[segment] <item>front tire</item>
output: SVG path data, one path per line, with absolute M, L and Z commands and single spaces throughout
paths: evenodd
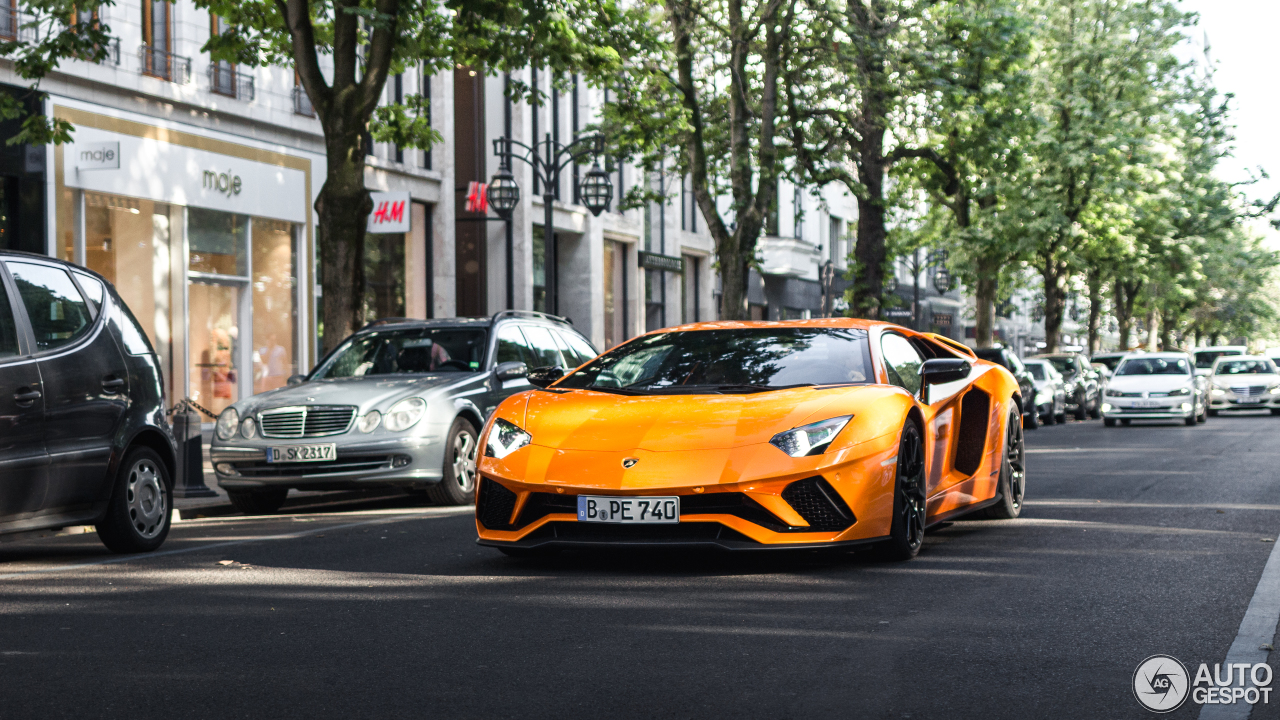
M 1101 402 L 1100 397 L 1094 399 L 1095 400 L 1092 408 L 1089 413 L 1091 418 L 1096 420 L 1101 418 L 1101 408 L 1100 410 Z
M 1023 420 L 1024 428 L 1030 430 L 1038 429 L 1040 424 L 1040 419 L 1038 413 L 1038 409 L 1033 408 L 1031 412 L 1024 415 Z
M 105 516 L 95 527 L 104 546 L 116 553 L 133 553 L 154 551 L 163 543 L 170 529 L 172 486 L 168 470 L 157 452 L 147 447 L 137 447 L 128 452 L 119 469 Z
M 433 503 L 443 505 L 461 505 L 474 503 L 476 487 L 476 470 L 478 451 L 478 434 L 474 426 L 464 418 L 456 418 L 447 437 L 442 481 L 427 488 L 427 494 Z
M 289 488 L 270 488 L 262 490 L 228 490 L 228 497 L 233 507 L 246 515 L 266 515 L 275 513 L 281 508 L 287 498 Z
M 904 426 L 900 439 L 894 488 L 893 514 L 889 539 L 882 542 L 879 547 L 879 553 L 884 560 L 905 561 L 917 556 L 923 542 L 926 513 L 925 480 L 925 458 L 921 434 L 914 422 L 908 420 Z
M 986 510 L 985 516 L 994 519 L 1013 519 L 1019 517 L 1025 494 L 1025 440 L 1022 428 L 1012 412 L 1007 425 L 1004 452 L 997 491 L 1001 494 L 1001 500 Z
M 1077 421 L 1085 421 L 1088 417 L 1089 412 L 1087 400 L 1087 396 L 1082 396 L 1080 399 L 1074 412 L 1074 416 Z
M 1184 423 L 1186 426 L 1190 426 L 1194 427 L 1198 424 L 1195 414 L 1184 419 Z

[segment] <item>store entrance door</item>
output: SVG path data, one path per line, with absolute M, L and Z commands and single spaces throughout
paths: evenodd
M 240 398 L 243 379 L 244 329 L 247 324 L 244 320 L 246 288 L 239 282 L 206 282 L 194 281 L 189 285 L 190 359 L 191 366 L 188 375 L 190 381 L 189 396 L 202 406 L 217 414 Z

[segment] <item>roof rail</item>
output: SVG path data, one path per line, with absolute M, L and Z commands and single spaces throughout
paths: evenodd
M 507 316 L 518 317 L 524 317 L 547 320 L 553 322 L 563 323 L 572 326 L 572 320 L 567 317 L 554 315 L 537 311 L 521 310 L 503 310 L 496 313 L 491 317 L 495 323 L 499 318 Z
M 413 322 L 415 319 L 400 317 L 386 317 L 384 318 L 379 318 L 369 322 L 360 328 L 361 330 L 382 325 L 396 324 L 406 322 Z

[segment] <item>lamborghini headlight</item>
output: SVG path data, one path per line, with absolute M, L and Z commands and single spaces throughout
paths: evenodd
M 229 440 L 235 435 L 239 428 L 240 420 L 238 413 L 233 407 L 227 407 L 219 416 L 215 425 L 215 432 L 218 439 L 225 441 Z
M 417 423 L 424 415 L 427 405 L 425 400 L 415 397 L 411 397 L 400 401 L 393 405 L 384 417 L 384 424 L 387 430 L 394 432 L 399 432 L 408 429 Z
M 516 425 L 502 418 L 497 418 L 494 423 L 487 438 L 485 456 L 501 459 L 521 448 L 530 444 L 532 439 L 531 435 Z
M 793 458 L 820 454 L 825 451 L 837 435 L 854 416 L 850 415 L 833 418 L 799 427 L 777 434 L 769 442 Z

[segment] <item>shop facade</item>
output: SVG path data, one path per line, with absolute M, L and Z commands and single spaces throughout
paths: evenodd
M 147 332 L 164 366 L 168 398 L 189 397 L 215 414 L 241 398 L 285 385 L 290 375 L 307 370 L 315 352 L 313 279 L 308 272 L 314 255 L 312 213 L 315 157 L 305 152 L 273 148 L 73 101 L 53 98 L 50 112 L 76 126 L 74 143 L 53 148 L 53 228 L 49 254 L 88 267 L 109 279 Z

